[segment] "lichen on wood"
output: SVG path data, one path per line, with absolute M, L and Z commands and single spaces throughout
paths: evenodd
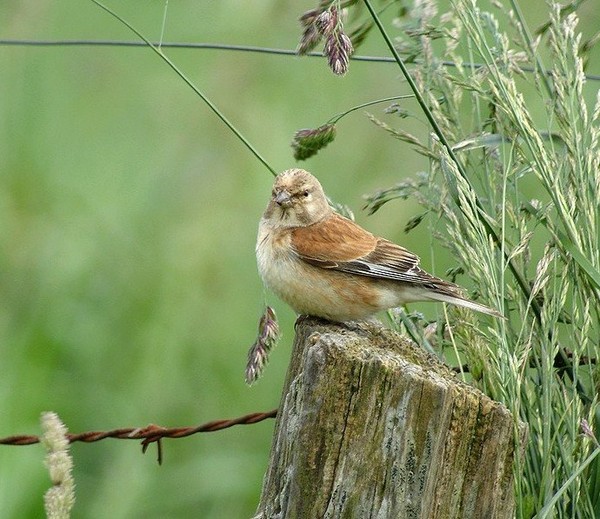
M 515 421 L 507 409 L 458 379 L 452 370 L 405 338 L 376 324 L 340 325 L 302 317 L 297 324 L 293 351 L 276 424 L 269 466 L 266 473 L 260 502 L 255 519 L 292 518 L 462 518 L 509 518 L 513 517 L 512 468 L 515 446 Z

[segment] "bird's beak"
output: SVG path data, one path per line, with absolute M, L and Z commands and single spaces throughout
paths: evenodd
M 275 195 L 274 200 L 278 205 L 283 207 L 287 207 L 291 206 L 291 198 L 290 194 L 286 191 L 282 190 Z

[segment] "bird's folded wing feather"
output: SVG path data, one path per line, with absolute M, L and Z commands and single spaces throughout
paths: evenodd
M 419 258 L 409 251 L 387 240 L 374 236 L 351 221 L 338 215 L 334 215 L 324 221 L 305 227 L 298 227 L 292 231 L 292 245 L 299 258 L 308 263 L 318 267 L 336 270 L 348 273 L 376 278 L 421 284 L 440 282 L 449 288 L 455 286 L 430 275 L 419 268 Z

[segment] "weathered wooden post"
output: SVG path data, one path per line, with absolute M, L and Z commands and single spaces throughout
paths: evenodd
M 370 324 L 352 328 L 303 317 L 297 325 L 295 342 L 277 419 L 270 459 L 255 519 L 334 518 L 458 518 L 462 519 L 513 518 L 513 495 L 514 421 L 507 408 L 458 380 L 451 370 L 392 331 Z

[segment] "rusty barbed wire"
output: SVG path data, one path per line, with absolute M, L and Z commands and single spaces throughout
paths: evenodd
M 277 409 L 266 412 L 253 413 L 232 419 L 215 420 L 197 426 L 187 427 L 176 427 L 168 428 L 152 424 L 142 428 L 122 428 L 105 431 L 89 431 L 76 434 L 72 433 L 66 434 L 70 443 L 79 442 L 92 443 L 108 438 L 130 440 L 141 440 L 142 450 L 144 454 L 151 443 L 157 443 L 158 453 L 157 458 L 159 465 L 162 461 L 162 451 L 161 440 L 167 438 L 173 439 L 186 437 L 200 432 L 216 432 L 237 425 L 248 425 L 260 422 L 270 418 L 276 417 Z M 35 444 L 40 442 L 40 437 L 36 435 L 15 435 L 7 437 L 0 438 L 0 445 L 22 446 Z

